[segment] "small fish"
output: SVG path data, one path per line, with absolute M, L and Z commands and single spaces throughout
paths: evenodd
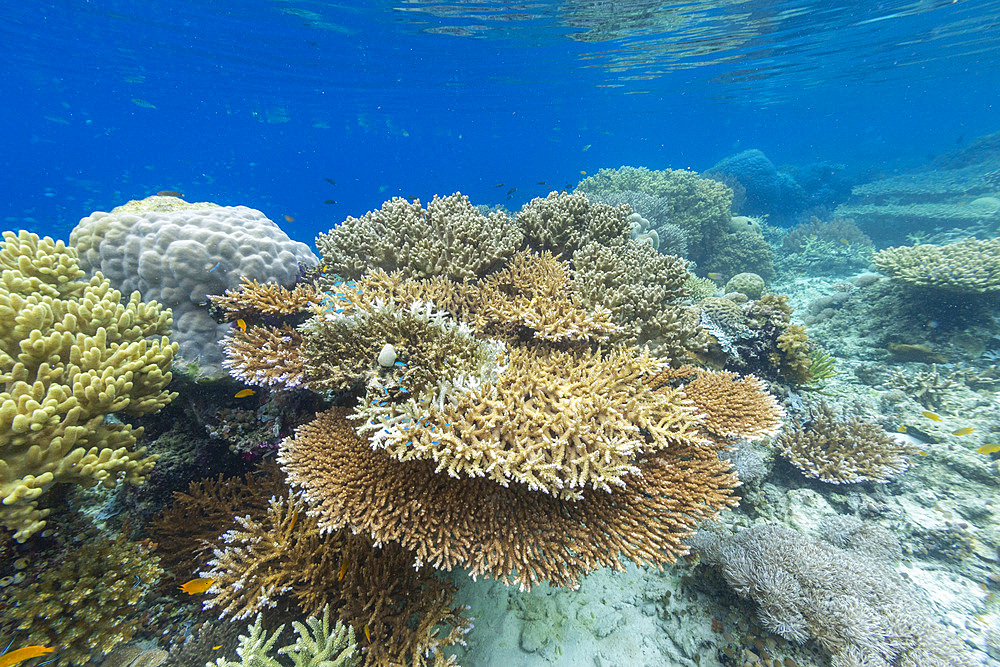
M 543 181 L 539 181 L 535 184 L 540 185 L 547 185 L 547 183 L 546 182 L 542 180 Z
M 324 204 L 335 204 L 339 203 L 335 200 L 327 199 L 328 200 L 324 200 Z
M 713 280 L 718 280 L 722 279 L 722 274 L 718 272 L 710 272 L 706 274 L 708 278 L 709 278 Z
M 847 246 L 849 246 L 851 245 L 850 241 L 844 238 L 842 238 L 838 241 L 843 244 Z
M 920 456 L 924 456 L 924 457 L 928 456 L 928 453 L 922 450 L 917 450 L 917 452 Z
M 324 180 L 328 182 L 330 185 L 335 186 L 336 186 L 336 183 L 334 179 L 328 177 L 324 177 Z
M 587 172 L 584 170 L 580 170 L 580 172 L 578 172 L 582 175 L 587 175 Z
M 218 650 L 222 648 L 222 645 L 218 645 L 211 648 L 211 650 Z
M 30 658 L 36 657 L 50 653 L 52 653 L 55 649 L 51 647 L 47 647 L 39 645 L 31 645 L 3 654 L 0 658 L 0 667 L 10 667 Z
M 340 570 L 338 578 L 338 581 L 344 580 L 343 579 L 346 573 L 348 566 L 346 559 L 342 564 Z
M 366 623 L 364 626 L 364 631 L 366 638 L 370 644 L 371 640 L 371 633 L 369 625 Z
M 131 102 L 137 106 L 144 108 L 152 109 L 156 109 L 157 107 L 151 103 L 145 100 L 137 98 L 132 98 Z
M 207 270 L 206 273 L 210 273 L 217 269 L 219 266 L 221 262 L 217 262 L 217 263 Z
M 902 433 L 906 433 L 908 429 L 908 428 L 905 424 L 901 424 L 898 428 L 898 432 Z
M 289 215 L 285 214 L 284 217 L 285 220 L 290 223 L 294 222 L 294 217 L 293 217 Z
M 291 521 L 289 525 L 289 531 L 291 531 L 294 527 L 297 521 L 299 514 L 300 513 L 296 512 Z
M 926 411 L 922 411 L 921 414 L 925 417 L 934 421 L 941 421 L 942 419 L 940 416 L 932 412 Z
M 243 319 L 239 319 L 236 321 L 236 325 L 242 332 L 246 332 L 247 328 L 247 326 L 244 320 Z
M 508 190 L 507 195 L 512 195 L 513 193 L 517 191 L 517 189 L 516 187 Z
M 193 595 L 205 592 L 215 583 L 215 579 L 205 578 L 196 578 L 186 582 L 179 587 L 180 590 L 190 595 Z
M 247 388 L 239 391 L 233 396 L 236 398 L 242 398 L 251 396 L 256 393 L 254 389 Z
M 503 183 L 499 183 L 492 186 L 495 188 L 499 188 L 504 187 L 505 184 Z
M 957 436 L 963 436 L 971 433 L 976 429 L 973 427 L 964 427 L 952 432 L 952 435 Z
M 582 152 L 586 152 L 587 151 L 591 148 L 591 144 L 587 144 L 582 148 Z
M 978 453 L 982 454 L 987 455 L 995 453 L 1000 452 L 1000 444 L 985 444 L 975 450 Z
M 167 196 L 179 198 L 184 198 L 185 196 L 184 194 L 177 191 L 171 190 L 161 190 L 156 193 L 157 195 L 162 196 Z

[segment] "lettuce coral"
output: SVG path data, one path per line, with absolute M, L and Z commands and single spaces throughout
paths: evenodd
M 56 483 L 101 484 L 113 488 L 122 473 L 126 482 L 141 484 L 156 459 L 133 447 L 143 431 L 105 417 L 116 412 L 136 416 L 157 412 L 177 395 L 167 391 L 172 360 L 178 348 L 165 337 L 172 315 L 155 302 L 143 303 L 136 291 L 122 304 L 122 296 L 100 273 L 85 281 L 75 251 L 58 242 L 23 231 L 16 235 L 5 231 L 0 249 L 0 448 L 0 522 L 22 542 L 44 527 L 49 510 L 39 507 L 39 498 Z

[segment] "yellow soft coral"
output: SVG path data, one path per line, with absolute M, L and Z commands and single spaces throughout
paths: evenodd
M 38 507 L 38 498 L 56 482 L 114 485 L 122 472 L 126 481 L 140 484 L 156 459 L 145 455 L 145 449 L 132 450 L 141 430 L 105 419 L 109 413 L 120 412 L 135 416 L 157 411 L 176 396 L 164 390 L 171 378 L 170 365 L 177 348 L 165 336 L 156 341 L 146 337 L 165 334 L 171 322 L 170 312 L 154 302 L 144 304 L 136 291 L 123 305 L 121 294 L 99 273 L 87 282 L 77 263 L 75 251 L 58 242 L 23 231 L 18 234 L 6 231 L 0 244 L 0 499 L 0 524 L 15 531 L 15 538 L 22 542 L 43 527 L 49 510 Z

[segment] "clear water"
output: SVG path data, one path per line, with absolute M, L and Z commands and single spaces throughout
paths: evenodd
M 311 245 L 315 236 L 396 196 L 423 200 L 460 191 L 477 204 L 502 204 L 512 211 L 551 190 L 572 190 L 584 175 L 624 165 L 704 171 L 722 159 L 748 149 L 759 149 L 783 169 L 828 162 L 855 184 L 906 172 L 1000 129 L 1000 0 L 689 0 L 685 2 L 590 0 L 324 2 L 316 0 L 86 0 L 54 2 L 0 0 L 0 192 L 4 193 L 2 229 L 24 229 L 65 240 L 82 217 L 166 190 L 183 192 L 187 200 L 259 208 L 295 239 Z M 971 647 L 982 664 L 1000 665 L 996 574 L 989 585 L 955 574 L 954 584 L 925 560 L 906 566 L 908 573 Z M 505 632 L 506 617 L 481 611 L 483 636 L 463 656 L 465 665 L 632 665 L 632 653 L 592 655 L 566 633 L 561 649 L 526 653 Z M 550 595 L 562 605 L 585 605 L 562 591 L 522 598 L 494 584 L 461 590 L 460 601 L 523 609 Z M 785 275 L 780 283 L 800 315 L 830 293 L 836 277 Z M 870 362 L 851 333 L 817 328 L 822 345 L 836 355 L 845 377 Z M 973 331 L 980 370 L 1000 359 L 1000 316 L 993 304 L 993 334 Z M 614 600 L 616 581 L 648 587 L 649 577 L 633 569 L 620 581 L 601 571 L 590 584 Z M 958 417 L 996 423 L 995 385 Z M 908 228 L 872 233 L 879 245 L 906 243 Z M 690 665 L 689 657 L 653 652 L 645 664 Z M 745 664 L 706 649 L 700 665 Z M 996 544 L 994 519 L 976 525 L 983 543 Z M 996 442 L 997 433 L 982 425 L 976 443 Z M 943 369 L 958 372 L 953 340 Z M 933 338 L 940 319 L 927 318 L 928 337 Z M 976 552 L 987 570 L 999 561 Z M 655 630 L 637 626 L 636 643 Z M 896 418 L 887 411 L 880 423 L 887 428 Z M 985 498 L 996 493 L 996 485 L 983 484 Z

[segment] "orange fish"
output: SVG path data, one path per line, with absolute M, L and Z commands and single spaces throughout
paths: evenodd
M 168 196 L 180 198 L 183 198 L 185 195 L 179 192 L 172 190 L 161 190 L 156 193 L 157 195 L 162 196 Z
M 1000 445 L 996 444 L 986 444 L 974 450 L 978 453 L 986 455 L 992 454 L 1000 451 Z
M 254 395 L 256 393 L 255 390 L 247 388 L 239 391 L 233 396 L 236 398 L 242 398 Z
M 182 584 L 179 588 L 180 590 L 190 595 L 193 595 L 205 592 L 215 583 L 215 579 L 205 578 L 196 578 Z
M 236 322 L 236 326 L 243 332 L 245 332 L 247 328 L 247 326 L 244 320 L 239 318 Z
M 346 573 L 348 566 L 347 562 L 345 561 L 344 561 L 341 566 L 338 578 L 338 581 L 341 581 L 344 577 Z
M 371 643 L 371 635 L 370 628 L 368 624 L 364 624 L 364 629 L 365 635 L 369 643 Z
M 285 214 L 284 217 L 285 220 L 290 223 L 294 222 L 294 218 L 292 216 Z
M 55 648 L 38 645 L 33 645 L 18 649 L 0 656 L 0 667 L 10 667 L 30 658 L 41 656 L 53 652 Z

